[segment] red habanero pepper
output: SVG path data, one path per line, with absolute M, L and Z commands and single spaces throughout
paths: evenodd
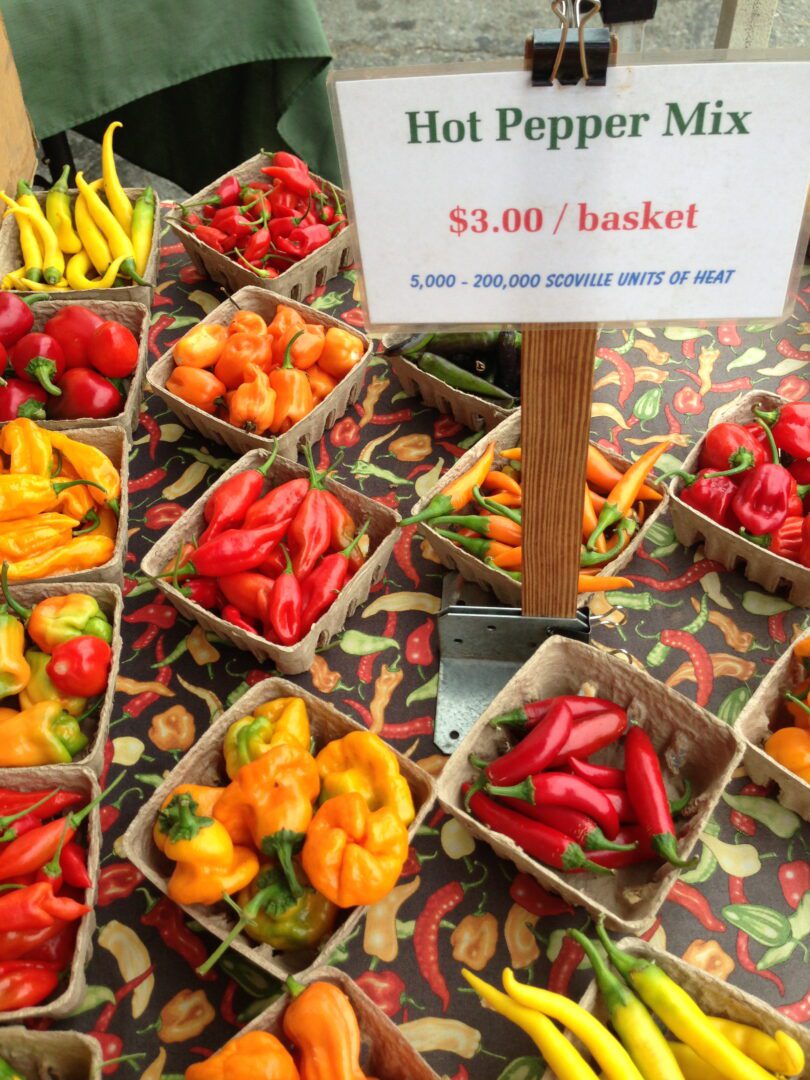
M 109 676 L 112 652 L 108 643 L 97 637 L 90 635 L 79 635 L 56 646 L 46 667 L 46 671 L 56 689 L 65 696 L 94 697 L 103 693 L 107 686 Z
M 224 245 L 229 239 L 228 235 L 223 231 L 217 228 L 214 228 L 209 225 L 199 225 L 194 230 L 194 235 L 203 243 L 222 253 L 225 251 Z
M 328 550 L 331 539 L 331 519 L 327 500 L 323 498 L 325 487 L 325 474 L 318 472 L 315 467 L 310 444 L 305 444 L 304 451 L 309 469 L 309 488 L 289 528 L 289 541 L 292 551 L 292 563 L 294 574 L 299 581 L 304 580 L 312 571 L 319 557 Z
M 153 927 L 157 929 L 164 944 L 177 953 L 195 970 L 207 959 L 208 950 L 199 936 L 187 928 L 183 913 L 168 897 L 163 897 L 140 918 L 142 925 Z M 199 977 L 206 981 L 214 981 L 217 977 L 216 972 L 210 971 Z
M 52 925 L 32 930 L 20 931 L 7 930 L 0 932 L 0 963 L 20 959 L 28 955 L 61 933 L 66 924 L 56 920 Z
M 612 804 L 603 791 L 578 777 L 559 772 L 549 772 L 532 775 L 520 783 L 508 786 L 486 785 L 485 790 L 488 795 L 506 799 L 511 807 L 535 820 L 540 820 L 566 833 L 579 841 L 580 837 L 568 832 L 559 824 L 547 821 L 545 811 L 560 807 L 577 811 L 592 818 L 611 840 L 619 831 L 619 818 Z
M 223 179 L 218 186 L 214 195 L 208 199 L 207 205 L 226 207 L 236 204 L 240 200 L 242 193 L 242 187 L 238 178 L 233 173 Z
M 509 894 L 512 901 L 522 907 L 530 913 L 541 918 L 550 917 L 566 913 L 573 913 L 573 908 L 561 898 L 549 892 L 527 873 L 519 872 L 510 884 Z
M 287 532 L 289 525 L 289 518 L 273 524 L 257 528 L 228 529 L 194 550 L 184 565 L 164 576 L 201 576 L 217 578 L 224 573 L 231 574 L 253 569 L 267 558 Z
M 570 707 L 564 700 L 553 705 L 544 718 L 518 743 L 506 753 L 485 767 L 484 775 L 490 785 L 507 785 L 517 783 L 547 767 L 566 743 L 571 733 L 573 725 L 573 715 Z
M 370 523 L 367 521 L 351 541 L 342 551 L 328 555 L 320 562 L 301 585 L 301 600 L 302 610 L 300 631 L 306 632 L 333 603 L 348 579 L 352 555 L 361 539 L 365 534 Z
M 493 718 L 489 722 L 491 727 L 514 726 L 523 728 L 528 731 L 535 727 L 556 703 L 563 702 L 571 709 L 573 717 L 577 721 L 613 708 L 614 704 L 604 699 L 579 695 L 561 695 L 527 703 Z
M 217 210 L 211 221 L 211 228 L 220 230 L 229 236 L 243 238 L 251 235 L 254 227 L 252 222 L 243 214 L 241 206 L 229 206 Z
M 410 633 L 406 641 L 405 654 L 406 660 L 409 664 L 426 667 L 433 664 L 434 656 L 431 641 L 434 625 L 434 619 L 429 617 Z
M 244 259 L 249 263 L 259 263 L 268 253 L 270 248 L 271 238 L 270 231 L 266 226 L 262 226 L 249 238 L 243 252 Z
M 144 875 L 131 863 L 122 861 L 108 864 L 101 869 L 98 880 L 98 892 L 96 903 L 99 907 L 107 906 L 118 900 L 129 897 L 144 880 Z
M 771 533 L 763 536 L 745 536 L 752 542 L 764 548 L 774 554 L 793 561 L 799 561 L 802 544 L 803 518 L 799 516 L 788 516 L 780 526 Z
M 623 769 L 593 763 L 574 757 L 569 757 L 567 761 L 568 767 L 574 775 L 588 781 L 597 788 L 622 789 L 626 787 L 626 775 Z
M 17 1009 L 33 1007 L 45 999 L 55 990 L 59 980 L 58 972 L 54 965 L 23 961 L 0 962 L 0 1013 L 13 1011 Z
M 778 449 L 796 458 L 803 459 L 810 458 L 810 402 L 799 402 L 788 403 L 779 409 L 770 411 L 759 409 L 754 409 L 755 416 L 769 425 L 771 433 Z M 807 353 L 801 353 L 802 358 L 807 360 Z
M 749 470 L 743 478 L 732 501 L 732 508 L 742 526 L 755 537 L 771 533 L 782 525 L 788 515 L 789 504 L 792 492 L 791 488 L 792 476 L 781 464 L 767 463 Z
M 319 194 L 321 190 L 317 183 L 310 174 L 307 164 L 295 155 L 283 151 L 275 153 L 271 160 L 271 165 L 261 168 L 262 173 L 268 176 L 279 179 L 287 190 L 298 196 L 307 197 L 314 194 Z
M 717 471 L 734 470 L 741 472 L 752 466 L 765 463 L 768 459 L 767 450 L 761 439 L 757 437 L 744 425 L 732 423 L 720 423 L 709 429 L 704 439 L 699 456 L 699 469 L 709 469 Z
M 204 518 L 208 524 L 200 537 L 200 544 L 206 543 L 224 530 L 242 525 L 249 511 L 256 503 L 262 491 L 267 472 L 274 462 L 277 451 L 277 442 L 271 454 L 261 466 L 245 470 L 234 475 L 214 490 L 207 500 L 204 509 Z
M 510 838 L 522 848 L 527 854 L 548 866 L 566 871 L 580 869 L 608 874 L 613 872 L 592 862 L 585 854 L 580 845 L 564 834 L 537 821 L 532 820 L 498 803 L 470 784 L 464 784 L 462 788 L 468 810 L 477 821 Z
M 242 613 L 235 605 L 228 604 L 223 606 L 220 612 L 222 618 L 234 626 L 246 632 L 253 633 L 257 633 L 258 629 L 257 625 Z
M 356 979 L 356 983 L 389 1018 L 395 1017 L 404 1004 L 408 1003 L 412 1000 L 407 996 L 405 984 L 398 974 L 392 971 L 369 970 L 364 972 Z
M 625 764 L 629 796 L 640 823 L 657 854 L 673 866 L 681 867 L 694 866 L 699 856 L 684 860 L 678 854 L 675 828 L 657 754 L 647 734 L 640 727 L 634 726 L 628 731 L 625 741 Z
M 739 521 L 733 508 L 732 503 L 737 494 L 737 485 L 731 477 L 714 475 L 711 470 L 702 469 L 694 476 L 687 475 L 687 483 L 678 493 L 678 497 L 689 506 L 709 517 L 718 524 L 736 531 L 739 527 Z
M 267 619 L 268 607 L 274 583 L 273 579 L 255 571 L 247 571 L 237 574 L 226 575 L 216 579 L 220 590 L 227 601 L 245 616 L 251 619 L 257 619 L 263 622 Z
M 301 585 L 293 570 L 293 564 L 285 550 L 286 566 L 284 571 L 274 582 L 269 601 L 269 625 L 275 639 L 283 645 L 288 646 L 297 643 L 301 638 L 303 626 L 302 619 L 302 596 Z

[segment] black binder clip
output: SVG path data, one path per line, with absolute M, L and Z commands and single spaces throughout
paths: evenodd
M 618 25 L 630 22 L 639 22 L 651 20 L 655 16 L 658 0 L 601 0 L 601 8 L 600 15 L 604 26 Z
M 560 31 L 534 30 L 531 41 L 532 57 L 532 86 L 551 86 L 556 79 L 561 85 L 574 85 L 582 79 L 589 85 L 605 85 L 610 46 L 610 31 L 606 28 L 591 28 L 584 25 L 601 7 L 600 0 L 553 0 L 552 9 L 560 20 Z M 569 31 L 576 31 L 576 38 L 569 36 Z

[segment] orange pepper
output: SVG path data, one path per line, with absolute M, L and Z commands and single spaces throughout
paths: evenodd
M 167 381 L 166 388 L 179 398 L 209 414 L 215 414 L 218 405 L 224 401 L 226 387 L 215 374 L 207 370 L 183 365 L 176 367 Z
M 271 429 L 274 434 L 284 433 L 310 413 L 315 404 L 307 373 L 294 367 L 291 358 L 291 348 L 295 340 L 293 336 L 287 345 L 282 366 L 271 370 L 269 374 L 270 385 L 276 394 L 275 412 Z
M 214 370 L 215 375 L 223 382 L 228 390 L 234 390 L 245 380 L 245 369 L 249 363 L 264 368 L 269 354 L 269 343 L 268 338 L 242 332 L 230 336 L 221 353 Z
M 173 348 L 173 354 L 176 365 L 207 369 L 213 367 L 217 361 L 228 338 L 228 330 L 220 324 L 200 323 L 186 333 Z
M 499 470 L 491 470 L 484 480 L 482 486 L 486 491 L 502 491 L 510 493 L 514 495 L 521 495 L 521 486 L 516 480 L 507 474 Z
M 622 577 L 601 577 L 595 573 L 591 574 L 580 572 L 578 579 L 578 593 L 598 591 L 607 591 L 633 588 L 634 584 L 630 579 Z
M 793 688 L 790 698 L 786 697 L 784 706 L 794 725 L 805 730 L 810 730 L 810 678 L 807 678 Z M 796 649 L 793 654 L 796 655 Z
M 522 461 L 522 447 L 516 447 L 499 451 L 500 455 L 510 461 Z
M 595 445 L 589 444 L 588 452 L 586 478 L 591 488 L 595 487 L 605 494 L 610 493 L 615 486 L 621 479 L 623 475 L 602 453 Z M 660 493 L 647 484 L 643 484 L 638 492 L 638 497 L 645 500 L 657 502 L 661 501 L 663 497 Z
M 810 731 L 796 727 L 787 727 L 781 729 L 769 737 L 764 746 L 764 751 L 785 768 L 794 773 L 802 779 L 810 783 Z
M 365 351 L 363 341 L 353 333 L 338 327 L 331 327 L 326 333 L 323 351 L 319 361 L 320 367 L 335 378 L 339 380 L 346 376 L 361 359 Z
M 522 499 L 521 495 L 516 495 L 510 492 L 500 492 L 488 496 L 489 501 L 502 505 L 508 508 L 521 508 L 522 504 Z
M 229 423 L 246 431 L 262 436 L 270 427 L 274 418 L 276 394 L 270 385 L 267 374 L 258 366 L 251 363 L 246 366 L 244 382 L 235 390 L 226 395 Z
M 326 398 L 337 385 L 337 381 L 317 364 L 315 364 L 307 370 L 307 375 L 309 379 L 311 389 L 316 403 Z
M 489 551 L 489 557 L 496 566 L 502 569 L 521 569 L 522 565 L 522 547 L 518 546 L 512 546 L 496 541 L 491 543 Z
M 293 324 L 273 342 L 273 357 L 274 367 L 282 363 L 287 347 L 293 338 L 296 338 L 291 351 L 292 365 L 301 370 L 307 370 L 319 361 L 324 348 L 325 329 L 321 324 Z
M 258 336 L 266 335 L 268 331 L 267 323 L 261 315 L 256 312 L 245 310 L 240 310 L 233 317 L 226 332 L 230 335 L 243 332 Z
M 273 319 L 268 325 L 267 330 L 270 335 L 277 339 L 286 334 L 290 327 L 294 326 L 298 329 L 302 329 L 304 324 L 304 319 L 298 311 L 284 304 L 279 304 L 277 308 Z

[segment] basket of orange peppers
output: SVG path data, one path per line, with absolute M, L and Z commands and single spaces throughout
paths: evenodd
M 300 442 L 318 440 L 359 396 L 372 345 L 366 336 L 329 316 L 256 288 L 245 288 L 217 308 L 176 343 L 147 374 L 149 384 L 186 426 L 241 453 L 257 447 L 269 447 L 276 438 L 281 453 L 294 458 Z

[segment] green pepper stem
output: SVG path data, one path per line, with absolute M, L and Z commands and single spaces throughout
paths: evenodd
M 306 988 L 305 985 L 298 981 L 292 976 L 288 976 L 285 985 L 287 991 L 291 998 L 295 999 L 301 995 Z
M 773 463 L 778 464 L 780 463 L 779 451 L 774 438 L 771 428 L 761 414 L 759 410 L 755 409 L 754 412 L 756 416 L 756 422 L 762 429 L 765 433 L 767 437 L 772 457 Z
M 61 786 L 51 791 L 47 792 L 45 796 L 35 803 L 13 815 L 0 816 L 0 830 L 4 830 L 9 826 L 21 818 L 31 813 L 50 799 L 57 793 L 62 791 Z
M 222 900 L 239 916 L 237 922 L 213 953 L 196 970 L 197 975 L 204 976 L 215 965 L 248 924 L 252 922 L 260 912 L 266 898 L 266 894 L 275 890 L 273 885 L 257 892 L 244 907 L 240 907 L 227 892 L 223 892 Z
M 517 524 L 522 526 L 522 513 L 518 510 L 505 506 L 490 499 L 483 495 L 481 491 L 480 486 L 476 485 L 473 489 L 473 497 L 481 506 L 493 513 L 507 518 Z
M 688 778 L 684 778 L 684 791 L 682 795 L 679 799 L 670 802 L 670 812 L 674 815 L 678 814 L 684 810 L 691 800 L 692 792 L 692 788 L 691 783 Z
M 126 778 L 127 773 L 123 770 L 98 796 L 79 811 L 70 814 L 68 819 L 70 823 L 71 828 L 77 829 L 93 810 L 97 806 Z
M 273 447 L 271 453 L 262 465 L 257 467 L 256 471 L 266 477 L 267 473 L 274 463 L 278 453 L 278 440 L 273 436 Z
M 303 447 L 304 456 L 309 470 L 310 488 L 315 489 L 324 489 L 325 474 L 321 474 L 317 469 L 314 462 L 311 443 L 305 443 Z
M 290 339 L 286 347 L 282 364 L 282 368 L 289 369 L 293 368 L 293 365 L 291 357 L 291 350 L 292 346 L 297 339 L 306 332 L 302 329 L 295 333 Z
M 361 528 L 356 534 L 350 543 L 342 550 L 341 554 L 348 559 L 356 547 L 360 540 L 366 533 L 370 525 L 370 519 L 367 519 Z
M 52 484 L 55 494 L 59 494 L 64 490 L 71 487 L 81 485 L 92 487 L 97 489 L 106 493 L 107 489 L 97 482 L 83 479 L 78 479 L 57 483 Z
M 651 837 L 651 845 L 658 855 L 673 866 L 680 868 L 691 868 L 697 865 L 700 856 L 696 855 L 689 859 L 682 859 L 677 852 L 677 840 L 673 833 L 659 833 Z
M 0 585 L 5 601 L 13 612 L 24 621 L 30 619 L 34 609 L 24 607 L 14 599 L 9 590 L 8 575 L 9 566 L 8 562 L 4 560 L 0 574 Z
M 621 521 L 624 516 L 617 505 L 607 502 L 602 506 L 596 527 L 591 534 L 586 545 L 588 551 L 593 551 L 596 542 L 601 535 L 609 528 Z
M 787 690 L 784 694 L 785 699 L 790 701 L 799 707 L 807 713 L 810 714 L 810 707 L 806 702 L 801 700 L 799 697 L 788 691 Z
M 61 834 L 58 845 L 51 859 L 42 867 L 42 871 L 47 878 L 53 879 L 61 876 L 61 858 L 70 823 L 69 818 L 64 818 L 64 827 Z
M 514 798 L 532 805 L 536 804 L 535 792 L 531 777 L 517 784 L 508 786 L 502 786 L 487 784 L 485 787 L 486 794 L 497 797 Z

